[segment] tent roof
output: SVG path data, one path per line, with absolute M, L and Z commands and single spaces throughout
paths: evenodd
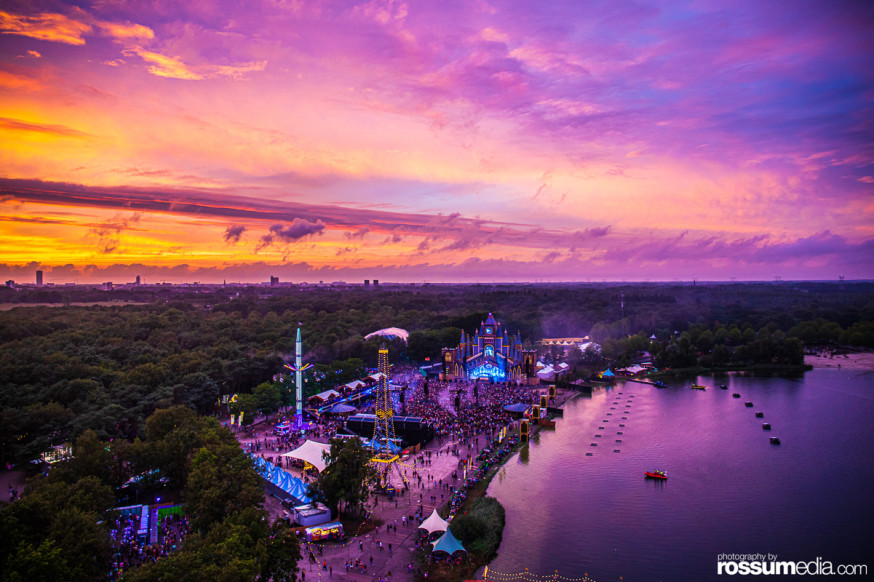
M 344 385 L 344 386 L 354 390 L 360 386 L 362 386 L 366 384 L 360 380 L 355 380 Z
M 338 403 L 331 406 L 326 410 L 324 412 L 335 414 L 343 414 L 352 412 L 357 411 L 356 407 L 340 403 Z
M 294 450 L 284 454 L 281 456 L 294 458 L 302 460 L 314 466 L 320 472 L 324 470 L 326 464 L 322 457 L 322 453 L 326 451 L 330 451 L 330 445 L 310 440 L 307 440 L 304 444 Z
M 409 335 L 409 331 L 399 328 L 391 327 L 378 330 L 365 336 L 365 339 L 370 339 L 379 336 L 387 337 L 391 339 L 400 338 L 407 342 Z
M 434 543 L 432 553 L 440 551 L 445 552 L 451 555 L 459 551 L 467 552 L 462 545 L 451 533 L 447 528 L 445 533 Z
M 510 412 L 525 412 L 529 408 L 529 404 L 519 403 L 514 403 L 516 404 L 511 404 L 503 407 L 504 410 Z
M 441 518 L 438 513 L 436 507 L 430 516 L 420 525 L 418 529 L 423 529 L 427 530 L 429 534 L 438 531 L 447 531 L 449 523 Z
M 326 400 L 332 396 L 338 396 L 341 394 L 334 390 L 328 390 L 315 395 L 311 398 L 319 398 L 323 400 Z

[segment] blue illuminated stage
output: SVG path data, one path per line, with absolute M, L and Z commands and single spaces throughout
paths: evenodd
M 441 378 L 446 379 L 464 378 L 471 380 L 488 380 L 496 382 L 512 381 L 528 383 L 536 383 L 536 367 L 537 355 L 536 350 L 523 349 L 520 332 L 511 336 L 490 312 L 488 317 L 472 337 L 462 332 L 459 347 L 443 349 L 441 357 Z

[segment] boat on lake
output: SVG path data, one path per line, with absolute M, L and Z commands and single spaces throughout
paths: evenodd
M 742 396 L 738 393 L 734 393 L 731 395 L 735 398 L 739 398 Z
M 758 418 L 762 418 L 763 416 L 763 412 L 757 411 L 755 414 L 756 417 Z
M 722 385 L 721 383 L 720 388 L 724 390 L 727 389 L 727 385 L 723 384 Z
M 693 384 L 691 387 L 691 389 L 702 390 L 706 390 L 706 386 L 697 384 Z
M 780 439 L 777 437 L 770 437 L 770 440 L 771 444 L 775 444 L 777 445 L 781 444 Z
M 771 430 L 771 425 L 768 423 L 763 423 L 761 427 L 765 430 Z
M 648 478 L 665 480 L 669 477 L 666 472 L 661 470 L 657 470 L 653 471 L 645 471 L 645 478 Z
M 751 407 L 753 406 L 753 402 L 749 401 L 746 401 L 745 404 L 746 407 Z

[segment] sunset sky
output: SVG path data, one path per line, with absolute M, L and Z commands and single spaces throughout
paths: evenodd
M 0 4 L 0 278 L 32 283 L 37 267 L 50 283 L 125 282 L 140 274 L 146 282 L 298 281 L 586 281 L 874 278 L 874 9 L 869 1 L 624 1 L 372 0 L 368 2 L 116 0 L 66 2 L 6 0 Z

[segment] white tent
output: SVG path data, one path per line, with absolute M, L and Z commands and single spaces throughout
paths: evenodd
M 536 376 L 541 380 L 550 381 L 554 380 L 556 372 L 549 364 L 544 367 L 536 372 Z
M 441 518 L 438 513 L 436 507 L 430 516 L 420 525 L 418 529 L 423 529 L 427 530 L 429 534 L 439 531 L 447 531 L 449 523 Z
M 373 379 L 375 381 L 379 382 L 384 376 L 384 374 L 378 372 L 373 374 L 369 375 L 369 378 Z
M 406 343 L 409 336 L 409 332 L 403 329 L 394 327 L 386 328 L 376 331 L 365 336 L 365 339 L 370 339 L 374 337 L 382 336 L 391 339 L 398 338 L 402 339 Z
M 309 440 L 302 445 L 293 451 L 281 455 L 284 457 L 289 457 L 305 461 L 316 468 L 320 472 L 327 466 L 322 456 L 322 452 L 330 452 L 330 445 Z
M 340 393 L 334 390 L 329 390 L 322 392 L 311 397 L 312 398 L 318 398 L 325 401 L 331 398 L 340 396 Z
M 344 385 L 344 386 L 354 391 L 361 387 L 366 385 L 365 383 L 359 380 L 355 380 Z

